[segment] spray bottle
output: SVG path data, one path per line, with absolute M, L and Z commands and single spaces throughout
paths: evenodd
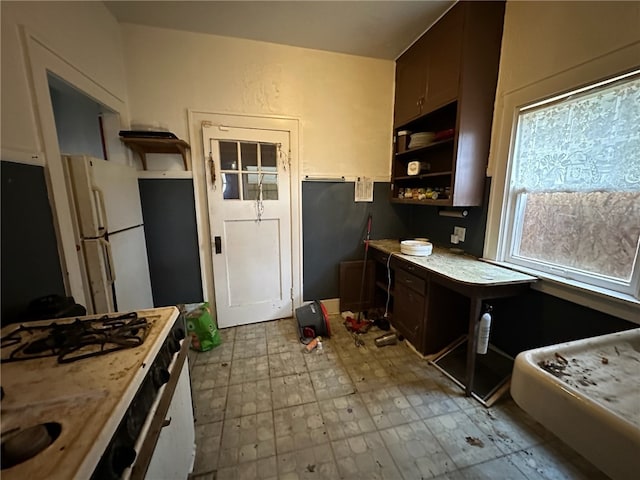
M 480 324 L 478 330 L 478 340 L 477 344 L 476 353 L 481 354 L 486 354 L 488 350 L 491 322 L 492 318 L 491 313 L 493 307 L 487 304 L 485 313 L 481 316 L 480 320 Z

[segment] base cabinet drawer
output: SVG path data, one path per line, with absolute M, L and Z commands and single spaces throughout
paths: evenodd
M 424 295 L 426 288 L 426 280 L 418 277 L 399 268 L 396 272 L 396 281 L 399 285 L 401 284 L 413 290 L 419 294 Z

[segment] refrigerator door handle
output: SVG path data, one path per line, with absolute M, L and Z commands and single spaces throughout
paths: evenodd
M 98 233 L 100 236 L 106 233 L 108 229 L 107 220 L 107 214 L 105 205 L 104 192 L 98 187 L 92 184 L 92 191 L 94 192 L 99 211 L 97 216 L 98 222 Z
M 116 280 L 116 276 L 111 249 L 111 244 L 107 241 L 102 238 L 101 237 L 100 242 L 103 247 L 103 250 L 105 254 L 107 266 L 108 266 L 108 270 L 107 274 L 109 283 L 113 284 Z

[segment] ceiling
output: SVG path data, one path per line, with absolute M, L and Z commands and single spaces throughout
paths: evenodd
M 394 60 L 456 2 L 451 0 L 407 1 L 313 1 L 299 0 L 295 1 L 104 1 L 107 7 L 120 23 L 128 23 L 241 38 L 384 59 Z

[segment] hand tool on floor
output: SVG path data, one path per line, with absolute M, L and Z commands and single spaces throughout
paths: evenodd
M 347 317 L 345 320 L 344 324 L 348 331 L 356 333 L 367 333 L 370 328 L 372 324 L 371 322 L 365 319 L 360 320 L 359 318 Z
M 360 347 L 365 345 L 364 341 L 357 333 L 353 332 L 352 331 L 352 336 L 354 339 L 355 345 L 356 347 Z

